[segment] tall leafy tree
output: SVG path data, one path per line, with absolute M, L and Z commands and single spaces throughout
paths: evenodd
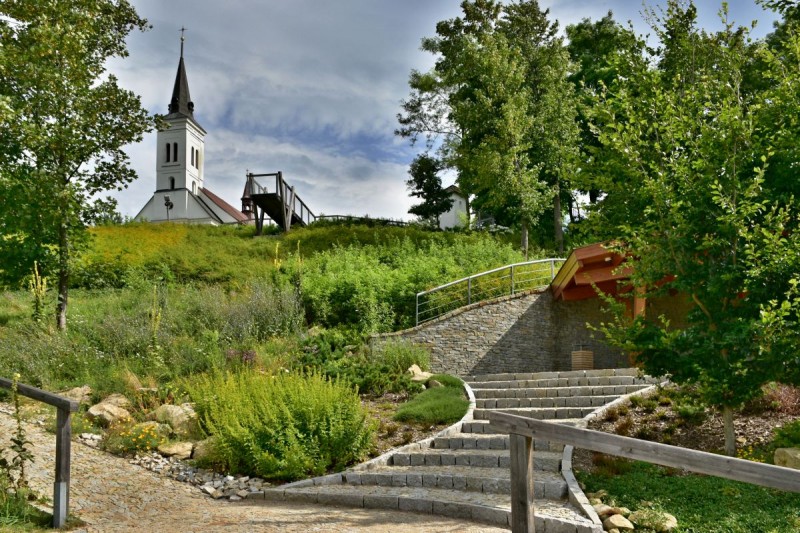
M 670 0 L 665 21 L 655 28 L 664 43 L 657 68 L 641 71 L 633 78 L 616 82 L 597 107 L 601 143 L 625 173 L 629 202 L 639 208 L 637 213 L 620 204 L 607 204 L 604 209 L 622 211 L 627 218 L 609 216 L 625 248 L 636 260 L 631 282 L 637 294 L 649 297 L 674 293 L 686 296 L 691 305 L 685 326 L 673 325 L 658 317 L 638 317 L 631 325 L 621 317 L 608 331 L 615 340 L 635 354 L 648 372 L 670 375 L 676 382 L 697 384 L 708 402 L 721 408 L 725 425 L 725 448 L 728 454 L 736 453 L 732 414 L 737 406 L 761 393 L 762 384 L 773 380 L 796 381 L 799 361 L 793 353 L 771 348 L 765 340 L 773 333 L 773 346 L 781 346 L 780 325 L 791 327 L 794 292 L 791 280 L 800 269 L 800 239 L 796 230 L 799 213 L 794 201 L 777 206 L 763 186 L 770 159 L 772 133 L 761 126 L 764 116 L 770 116 L 794 92 L 789 82 L 785 93 L 758 99 L 742 91 L 743 73 L 750 58 L 746 30 L 729 25 L 714 35 L 697 30 L 692 5 Z M 770 66 L 795 81 L 799 75 L 797 58 Z M 777 320 L 765 326 L 769 316 Z M 694 56 L 703 61 L 687 61 Z
M 408 211 L 424 220 L 433 221 L 438 228 L 439 222 L 439 217 L 453 207 L 453 200 L 443 187 L 439 173 L 441 169 L 441 162 L 428 154 L 424 153 L 417 156 L 411 164 L 409 171 L 410 178 L 407 183 L 411 195 L 423 199 L 422 203 L 412 206 Z
M 5 0 L 0 7 L 0 184 L 8 208 L 0 220 L 7 241 L 24 244 L 31 257 L 19 257 L 19 262 L 43 255 L 50 258 L 58 279 L 57 328 L 66 329 L 71 255 L 85 236 L 86 220 L 92 210 L 93 198 L 104 191 L 124 187 L 136 177 L 121 147 L 141 140 L 143 133 L 153 128 L 154 120 L 142 107 L 139 97 L 119 86 L 115 77 L 105 72 L 108 58 L 127 56 L 125 38 L 134 29 L 145 30 L 148 26 L 127 0 Z
M 458 172 L 458 183 L 464 192 L 475 196 L 473 207 L 503 223 L 518 223 L 525 231 L 549 206 L 553 205 L 553 240 L 561 247 L 561 190 L 572 171 L 576 149 L 577 128 L 575 124 L 574 91 L 567 81 L 568 57 L 557 34 L 557 24 L 548 20 L 548 13 L 532 0 L 504 4 L 491 0 L 466 0 L 461 4 L 463 16 L 437 23 L 436 36 L 423 40 L 423 49 L 437 56 L 435 68 L 426 74 L 411 72 L 411 97 L 403 103 L 398 133 L 414 141 L 421 136 L 438 149 L 440 159 Z

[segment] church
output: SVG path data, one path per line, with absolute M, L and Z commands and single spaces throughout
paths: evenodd
M 204 185 L 204 140 L 206 132 L 194 117 L 194 104 L 191 100 L 183 54 L 184 37 L 181 37 L 181 53 L 171 99 L 168 108 L 169 114 L 163 118 L 169 127 L 157 132 L 156 169 L 156 190 L 151 198 L 134 218 L 135 221 L 192 223 L 217 225 L 226 224 L 246 224 L 252 222 L 252 214 L 240 211 L 209 190 Z

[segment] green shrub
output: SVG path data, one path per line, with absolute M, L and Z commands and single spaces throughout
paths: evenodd
M 404 374 L 412 365 L 416 364 L 423 370 L 427 371 L 430 367 L 430 355 L 427 349 L 421 346 L 408 341 L 400 340 L 392 340 L 379 344 L 371 351 L 369 358 L 370 363 L 388 366 L 394 373 Z
M 215 437 L 215 454 L 231 472 L 256 475 L 273 480 L 292 480 L 342 469 L 365 456 L 372 444 L 374 431 L 355 391 L 347 385 L 314 373 L 305 375 L 293 373 L 268 375 L 246 370 L 234 372 L 207 374 L 186 379 L 186 385 L 205 431 Z
M 461 389 L 463 389 L 463 381 L 458 377 L 446 374 L 434 374 L 428 379 L 437 381 L 446 387 L 451 387 Z
M 456 386 L 448 386 L 426 389 L 405 404 L 401 405 L 394 417 L 395 420 L 403 422 L 414 422 L 424 424 L 453 424 L 462 418 L 468 410 L 469 402 L 465 397 L 463 389 L 460 383 Z
M 772 444 L 774 448 L 789 448 L 800 447 L 800 420 L 796 420 L 786 424 L 782 427 L 775 429 L 773 442 Z

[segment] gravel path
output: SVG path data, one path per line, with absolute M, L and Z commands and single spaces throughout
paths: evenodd
M 323 531 L 328 532 L 410 532 L 419 531 L 442 532 L 498 532 L 502 529 L 431 515 L 358 508 L 343 508 L 252 500 L 234 503 L 212 500 L 197 489 L 146 470 L 127 461 L 73 441 L 70 494 L 70 510 L 88 525 L 75 531 L 100 532 L 252 532 L 256 531 L 305 532 Z M 26 424 L 35 462 L 29 466 L 29 484 L 41 495 L 51 498 L 54 469 L 55 436 L 46 432 L 38 425 Z M 0 411 L 0 447 L 8 446 L 14 423 L 5 404 Z

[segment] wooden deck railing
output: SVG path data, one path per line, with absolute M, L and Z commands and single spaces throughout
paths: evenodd
M 70 469 L 71 439 L 71 426 L 70 421 L 72 413 L 77 411 L 79 406 L 77 402 L 61 396 L 21 383 L 17 383 L 17 394 L 57 407 L 56 431 L 55 470 L 55 478 L 53 496 L 53 528 L 60 528 L 64 526 L 68 515 L 69 495 Z M 13 381 L 0 377 L 0 388 L 13 389 Z
M 511 496 L 512 529 L 513 533 L 534 531 L 533 453 L 532 438 L 536 438 L 560 443 L 607 454 L 729 479 L 792 492 L 800 492 L 800 471 L 796 470 L 652 442 L 538 420 L 500 412 L 489 412 L 489 421 L 493 427 L 510 434 Z

